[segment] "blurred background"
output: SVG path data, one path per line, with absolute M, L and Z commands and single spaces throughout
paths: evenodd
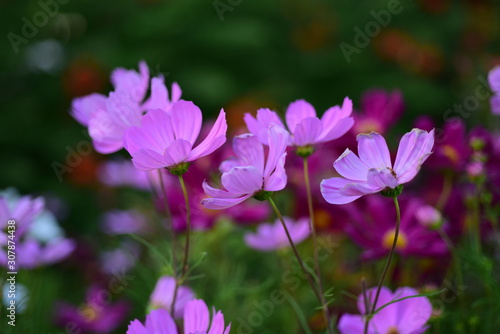
M 76 237 L 98 247 L 99 214 L 110 199 L 97 180 L 96 169 L 104 157 L 93 151 L 79 155 L 79 161 L 59 175 L 56 169 L 67 164 L 68 154 L 81 149 L 78 145 L 88 139 L 85 129 L 69 115 L 72 98 L 96 92 L 107 94 L 112 88 L 108 76 L 115 67 L 136 68 L 140 60 L 146 60 L 152 75 L 164 74 L 167 83 L 177 82 L 183 88 L 183 98 L 194 101 L 203 111 L 206 118 L 212 117 L 223 107 L 227 112 L 231 130 L 241 127 L 243 114 L 266 106 L 282 112 L 291 101 L 302 98 L 312 103 L 320 113 L 349 95 L 357 109 L 363 92 L 372 88 L 399 89 L 404 97 L 405 113 L 393 132 L 398 136 L 409 130 L 418 116 L 428 113 L 438 125 L 443 123 L 447 110 L 474 93 L 486 78 L 487 71 L 500 62 L 500 7 L 495 1 L 409 0 L 394 1 L 250 0 L 161 0 L 87 1 L 65 0 L 26 1 L 0 0 L 0 23 L 3 34 L 0 58 L 0 140 L 2 147 L 0 170 L 0 189 L 14 187 L 22 193 L 44 195 L 58 214 L 59 222 L 69 236 Z M 82 293 L 79 280 L 62 282 L 61 271 L 77 277 L 74 263 L 28 273 L 62 285 L 52 285 L 49 299 L 81 299 Z M 488 100 L 482 99 L 465 120 L 470 126 L 490 121 Z M 45 330 L 55 330 L 47 319 L 41 319 Z

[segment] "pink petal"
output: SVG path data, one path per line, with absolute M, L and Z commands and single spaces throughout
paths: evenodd
M 182 91 L 179 85 L 175 82 L 173 82 L 171 90 L 172 90 L 171 95 L 171 102 L 174 103 L 180 100 L 182 93 Z
M 241 203 L 252 196 L 253 196 L 253 194 L 249 194 L 241 197 L 231 198 L 207 198 L 202 200 L 201 203 L 205 208 L 213 210 L 219 210 L 228 208 L 236 205 Z
M 327 202 L 333 204 L 344 204 L 349 203 L 357 199 L 364 194 L 354 195 L 345 195 L 339 191 L 347 185 L 351 184 L 355 181 L 337 177 L 332 178 L 326 179 L 321 182 L 320 187 L 322 195 Z
M 206 194 L 211 197 L 216 198 L 235 198 L 237 195 L 234 194 L 224 190 L 217 189 L 212 187 L 204 180 L 202 186 Z
M 423 329 L 432 314 L 432 306 L 428 298 L 424 297 L 416 297 L 400 301 L 394 304 L 397 309 L 397 325 L 400 330 L 410 333 Z M 419 294 L 417 290 L 408 287 L 404 287 L 396 290 L 394 294 L 394 298 L 398 299 Z
M 197 146 L 193 149 L 187 161 L 192 161 L 212 153 L 213 152 L 225 143 L 226 139 L 227 124 L 225 116 L 226 116 L 222 108 L 218 117 L 211 130 L 205 139 Z
M 164 156 L 167 161 L 172 161 L 173 165 L 178 164 L 185 161 L 191 151 L 192 145 L 191 143 L 183 139 L 178 139 L 173 141 L 169 147 L 164 151 Z M 169 167 L 171 166 L 166 166 Z
M 345 134 L 351 129 L 355 122 L 353 117 L 348 117 L 340 120 L 330 132 L 326 133 L 323 130 L 323 134 L 319 136 L 317 143 L 322 143 L 334 140 L 338 138 L 339 138 Z
M 107 112 L 103 111 L 96 111 L 93 115 L 89 122 L 89 126 L 88 128 L 89 134 L 93 141 L 94 148 L 100 153 L 105 154 L 113 153 L 119 150 L 123 147 L 123 134 L 124 129 L 115 123 Z
M 352 101 L 347 97 L 343 101 L 342 107 L 336 106 L 330 108 L 322 115 L 321 121 L 323 126 L 323 130 L 319 138 L 319 142 L 325 142 L 333 140 L 338 138 L 345 134 L 353 126 L 354 122 L 351 116 L 353 107 Z
M 131 322 L 128 327 L 126 334 L 150 334 L 150 333 L 139 320 L 136 319 L 132 321 Z
M 172 105 L 170 112 L 172 122 L 172 126 L 176 139 L 185 139 L 193 146 L 200 132 L 202 123 L 202 112 L 193 102 L 181 100 Z
M 174 165 L 174 161 L 166 159 L 166 156 L 163 156 L 159 153 L 155 151 L 147 149 L 142 149 L 132 154 L 132 162 L 135 168 L 141 170 L 148 171 Z
M 494 95 L 496 96 L 492 96 L 490 99 L 491 112 L 495 115 L 500 115 L 500 96 Z
M 233 142 L 233 150 L 235 154 L 238 158 L 238 162 L 242 165 L 254 166 L 262 175 L 264 168 L 264 150 L 262 145 L 256 135 L 250 134 L 245 134 L 238 136 L 234 137 Z
M 364 327 L 364 321 L 362 317 L 363 316 L 357 315 L 347 314 L 343 314 L 340 319 L 338 325 L 338 329 L 340 333 L 341 334 L 350 334 L 359 333 L 359 334 L 363 333 Z M 373 332 L 369 330 L 368 334 L 373 334 Z
M 224 328 L 225 326 L 224 321 L 224 317 L 220 310 L 217 313 L 213 315 L 211 324 L 210 329 L 207 334 L 223 334 Z
M 368 185 L 375 189 L 378 188 L 382 190 L 387 187 L 393 189 L 398 186 L 398 180 L 394 176 L 389 169 L 385 168 L 386 169 L 370 169 L 368 172 L 368 177 L 367 179 Z
M 155 77 L 151 79 L 151 93 L 150 97 L 142 106 L 144 110 L 152 110 L 159 109 L 165 111 L 169 109 L 169 104 L 168 91 L 164 83 L 164 77 Z
M 279 117 L 276 112 L 266 108 L 261 109 L 257 110 L 257 117 L 255 118 L 249 113 L 245 114 L 244 119 L 247 126 L 250 132 L 258 137 L 258 138 L 263 144 L 268 145 L 268 135 L 267 133 L 270 126 L 274 125 L 282 127 L 284 130 L 285 126 Z
M 293 134 L 293 138 L 295 146 L 303 146 L 313 144 L 317 142 L 317 139 L 321 133 L 323 129 L 322 123 L 318 118 L 314 117 L 309 117 L 304 119 L 299 123 L 297 125 Z
M 221 180 L 222 184 L 227 191 L 232 193 L 241 195 L 246 194 L 252 194 L 262 189 L 263 184 L 263 180 L 262 175 L 255 167 L 251 166 L 242 166 L 234 168 L 230 171 L 223 174 Z
M 149 333 L 160 334 L 177 334 L 177 328 L 175 323 L 170 314 L 164 309 L 157 309 L 151 311 L 146 317 L 146 323 L 145 321 L 146 328 Z
M 495 67 L 489 71 L 488 77 L 488 81 L 491 89 L 495 94 L 496 95 L 500 95 L 500 66 Z
M 152 110 L 142 117 L 141 127 L 131 127 L 125 131 L 124 142 L 124 146 L 131 155 L 135 152 L 141 149 L 148 149 L 156 151 L 158 153 L 163 154 L 164 150 L 171 145 L 174 140 L 174 132 L 171 123 L 171 118 L 167 112 L 159 110 Z
M 379 168 L 392 167 L 389 150 L 386 143 L 385 139 L 380 134 L 373 132 L 369 134 L 361 134 L 357 136 L 358 146 L 358 154 L 361 160 L 370 168 Z
M 291 103 L 288 107 L 286 111 L 286 122 L 289 129 L 291 133 L 294 133 L 297 125 L 306 118 L 311 117 L 316 118 L 316 112 L 314 108 L 311 104 L 304 100 L 298 100 Z
M 75 98 L 72 102 L 72 106 L 71 115 L 80 123 L 85 126 L 88 126 L 91 116 L 94 112 L 100 110 L 106 110 L 106 96 L 96 93 L 94 93 L 83 97 Z
M 277 165 L 275 170 L 264 182 L 264 190 L 271 191 L 277 191 L 281 190 L 286 187 L 287 181 L 287 175 L 284 166 L 287 153 L 285 152 L 280 159 Z
M 362 181 L 366 181 L 368 174 L 368 168 L 353 152 L 348 149 L 346 149 L 342 155 L 335 161 L 333 165 L 336 171 L 342 176 L 348 179 Z
M 268 137 L 269 149 L 268 156 L 266 164 L 264 171 L 264 179 L 267 179 L 270 175 L 276 168 L 279 162 L 286 150 L 289 138 L 288 132 L 279 126 L 273 125 L 268 130 Z
M 184 333 L 203 333 L 207 332 L 209 324 L 209 311 L 207 306 L 204 301 L 199 299 L 195 299 L 195 300 L 188 302 L 185 308 L 184 319 Z
M 421 165 L 428 157 L 431 153 L 432 148 L 434 144 L 434 129 L 430 132 L 418 129 L 413 129 L 412 131 L 404 135 L 400 142 L 396 158 L 394 170 L 396 172 L 398 180 L 400 184 L 408 182 L 415 177 L 419 170 Z

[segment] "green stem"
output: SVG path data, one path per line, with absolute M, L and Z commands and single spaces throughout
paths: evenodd
M 176 285 L 174 291 L 174 297 L 173 295 L 171 310 L 173 316 L 174 310 L 175 304 L 177 297 L 179 285 L 183 283 L 186 277 L 185 277 L 188 271 L 188 264 L 190 241 L 191 217 L 191 213 L 188 193 L 182 174 L 178 175 L 179 181 L 181 186 L 185 201 L 186 217 L 186 241 L 184 250 L 184 254 L 181 272 L 180 278 L 176 281 Z
M 316 287 L 313 279 L 310 274 L 305 267 L 304 263 L 289 233 L 288 229 L 280 211 L 271 197 L 272 196 L 267 196 L 266 200 L 267 199 L 271 205 L 278 218 L 282 224 L 291 247 L 298 262 L 303 272 L 306 277 L 309 284 L 314 293 L 321 303 L 321 298 L 319 293 Z
M 312 195 L 310 183 L 309 168 L 308 163 L 308 159 L 306 156 L 303 160 L 303 170 L 307 196 L 308 208 L 310 217 L 309 221 L 313 245 L 313 255 L 315 266 L 315 272 L 318 279 L 317 286 L 319 291 L 322 310 L 326 325 L 329 333 L 333 333 L 330 325 L 328 307 L 325 301 L 319 263 L 317 256 L 317 237 L 315 227 L 314 212 Z
M 397 217 L 396 222 L 396 226 L 393 243 L 388 257 L 378 285 L 375 297 L 370 311 L 366 316 L 366 320 L 364 330 L 364 334 L 368 334 L 369 322 L 375 312 L 377 303 L 380 293 L 382 287 L 386 276 L 391 264 L 395 251 L 399 234 L 401 219 L 400 209 L 397 197 L 393 197 Z

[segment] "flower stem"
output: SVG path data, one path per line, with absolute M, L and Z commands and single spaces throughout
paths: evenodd
M 306 268 L 302 259 L 290 235 L 287 227 L 282 215 L 271 196 L 267 196 L 267 199 L 271 205 L 282 225 L 284 229 L 289 242 L 291 247 L 298 262 L 303 272 L 306 277 L 311 288 L 318 299 L 321 303 L 321 297 L 317 289 L 313 279 L 310 274 Z
M 186 217 L 186 241 L 184 250 L 184 254 L 181 272 L 179 279 L 176 279 L 176 285 L 174 291 L 174 295 L 172 300 L 171 312 L 173 317 L 175 304 L 177 297 L 179 285 L 183 283 L 186 277 L 185 277 L 188 271 L 188 264 L 190 241 L 191 217 L 191 213 L 188 193 L 182 174 L 178 176 L 179 180 L 183 193 L 185 201 Z
M 368 334 L 369 322 L 375 312 L 377 303 L 380 293 L 382 287 L 387 273 L 389 270 L 395 251 L 399 234 L 401 219 L 400 209 L 397 197 L 393 197 L 397 217 L 396 222 L 396 226 L 393 243 L 388 257 L 378 285 L 374 301 L 371 305 L 371 310 L 366 316 L 366 320 L 364 330 L 364 334 Z
M 317 256 L 317 237 L 315 228 L 314 213 L 313 202 L 310 183 L 309 168 L 308 159 L 306 156 L 303 160 L 303 170 L 307 196 L 308 208 L 310 217 L 309 221 L 313 245 L 313 255 L 315 266 L 315 272 L 318 279 L 317 283 L 318 291 L 320 295 L 320 300 L 323 314 L 327 328 L 329 333 L 332 333 L 331 327 L 330 325 L 328 307 L 325 301 L 319 263 Z

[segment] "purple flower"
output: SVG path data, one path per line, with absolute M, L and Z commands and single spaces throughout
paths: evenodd
M 223 314 L 219 311 L 213 314 L 211 324 L 210 323 L 210 314 L 207 306 L 204 300 L 196 299 L 187 303 L 184 314 L 184 334 L 228 334 L 230 330 L 231 325 L 225 326 Z M 174 321 L 168 312 L 163 309 L 152 310 L 146 317 L 144 326 L 138 319 L 132 321 L 128 326 L 127 334 L 178 334 L 177 328 Z
M 388 188 L 393 189 L 412 180 L 418 172 L 422 164 L 432 152 L 431 151 L 434 144 L 434 129 L 430 132 L 414 128 L 412 131 L 404 135 L 400 142 L 395 163 L 393 168 L 388 147 L 384 138 L 379 133 L 361 134 L 357 136 L 359 157 L 348 149 L 334 162 L 334 168 L 343 177 L 335 177 L 321 181 L 321 192 L 326 201 L 332 204 L 342 204 L 349 203 L 364 195 L 379 192 Z
M 304 100 L 298 100 L 290 104 L 287 109 L 285 117 L 288 130 L 291 135 L 289 139 L 289 145 L 300 147 L 323 143 L 339 138 L 348 131 L 353 126 L 354 122 L 351 116 L 352 110 L 352 101 L 346 97 L 343 102 L 342 106 L 335 106 L 328 109 L 319 119 L 313 106 Z M 268 145 L 267 128 L 274 124 L 286 130 L 285 126 L 276 113 L 268 109 L 258 109 L 256 119 L 250 114 L 245 114 L 244 119 L 250 132 L 257 136 L 262 143 Z
M 500 115 L 500 66 L 496 66 L 491 70 L 490 71 L 488 75 L 488 79 L 490 87 L 494 94 L 490 99 L 491 110 L 493 114 L 498 115 Z
M 151 95 L 149 99 L 142 105 L 145 110 L 155 110 L 159 109 L 165 111 L 169 111 L 172 105 L 180 100 L 182 93 L 181 89 L 177 83 L 173 83 L 172 86 L 171 98 L 169 98 L 169 93 L 164 83 L 164 77 L 157 77 L 151 79 Z
M 387 129 L 398 121 L 402 114 L 404 109 L 404 104 L 402 95 L 400 91 L 396 90 L 392 92 L 387 92 L 381 89 L 373 89 L 364 93 L 361 99 L 361 113 L 355 115 L 355 124 L 352 129 L 355 134 L 360 133 L 364 133 L 375 132 L 383 134 L 387 131 Z
M 150 306 L 153 308 L 161 308 L 166 310 L 170 313 L 171 311 L 172 301 L 176 284 L 175 279 L 169 276 L 161 276 L 157 282 L 155 288 L 152 293 L 150 299 Z M 174 308 L 175 309 L 174 316 L 176 318 L 180 318 L 183 316 L 186 303 L 196 298 L 193 292 L 189 287 L 185 286 L 179 286 L 177 291 L 176 302 Z
M 368 334 L 372 334 L 385 333 L 389 334 L 393 333 L 420 334 L 425 332 L 428 327 L 426 324 L 432 313 L 432 306 L 427 297 L 415 297 L 399 301 L 391 304 L 385 307 L 373 316 L 369 324 Z M 358 298 L 358 309 L 362 315 L 346 314 L 342 315 L 339 321 L 338 328 L 341 334 L 362 334 L 364 329 L 364 322 L 363 315 L 366 314 L 364 297 L 362 293 Z M 393 294 L 387 287 L 382 287 L 376 307 L 377 308 L 395 300 L 420 294 L 415 289 L 408 287 L 399 288 Z M 373 302 L 376 292 L 376 288 L 366 290 L 369 301 Z
M 102 228 L 106 233 L 111 235 L 130 234 L 141 234 L 147 230 L 147 222 L 145 217 L 139 212 L 134 210 L 124 211 L 118 210 L 114 210 L 105 213 L 102 218 Z
M 424 227 L 432 228 L 441 226 L 443 219 L 442 214 L 437 209 L 432 206 L 428 205 L 423 205 L 419 207 L 415 213 L 417 219 Z
M 220 168 L 223 173 L 221 178 L 221 182 L 224 189 L 217 189 L 213 188 L 204 180 L 203 187 L 207 195 L 213 197 L 202 200 L 202 205 L 209 209 L 216 210 L 228 208 L 238 204 L 253 196 L 257 193 L 263 191 L 277 191 L 281 190 L 286 186 L 287 180 L 286 172 L 284 168 L 288 138 L 287 132 L 282 128 L 275 126 L 271 126 L 268 131 L 268 136 L 269 150 L 267 160 L 265 162 L 264 151 L 264 147 L 256 136 L 251 134 L 247 134 L 235 137 L 233 141 L 233 148 L 236 158 L 230 159 L 222 163 Z
M 283 227 L 279 219 L 278 219 L 272 224 L 266 223 L 258 225 L 256 233 L 245 233 L 245 243 L 250 247 L 262 251 L 271 251 L 283 248 L 289 247 L 290 245 Z M 288 217 L 284 217 L 284 220 L 290 234 L 291 238 L 296 245 L 306 239 L 310 234 L 308 218 L 304 218 L 294 221 Z
M 113 187 L 128 186 L 143 190 L 151 190 L 151 183 L 158 184 L 159 182 L 157 173 L 146 172 L 136 169 L 133 165 L 130 160 L 121 159 L 119 160 L 113 160 L 104 162 L 99 166 L 98 173 L 99 181 L 108 186 Z
M 56 308 L 56 322 L 62 327 L 66 327 L 71 324 L 74 330 L 78 330 L 83 333 L 109 333 L 115 330 L 124 320 L 130 308 L 128 303 L 121 301 L 109 304 L 109 300 L 104 296 L 110 292 L 108 290 L 94 286 L 88 289 L 85 303 L 77 307 L 66 303 L 59 303 Z
M 349 216 L 343 227 L 347 235 L 357 244 L 363 248 L 362 259 L 368 259 L 381 258 L 389 253 L 394 237 L 395 229 L 393 223 L 397 217 L 392 207 L 392 203 L 379 196 L 369 196 L 354 203 L 342 207 Z M 421 223 L 421 209 L 425 211 L 428 207 L 418 199 L 401 196 L 400 202 L 402 213 L 400 230 L 395 252 L 404 257 L 410 256 L 427 257 L 442 257 L 448 255 L 448 248 L 438 233 Z M 434 213 L 431 218 L 429 214 L 424 212 L 427 220 L 433 220 L 432 226 L 440 226 L 441 222 L 434 221 Z
M 126 130 L 124 138 L 124 146 L 131 155 L 134 166 L 141 170 L 150 170 L 162 168 L 171 168 L 181 164 L 193 161 L 211 153 L 221 146 L 226 140 L 227 125 L 224 110 L 220 111 L 219 115 L 212 129 L 206 138 L 200 144 L 193 148 L 201 130 L 202 120 L 202 111 L 191 102 L 182 100 L 173 104 L 169 112 L 158 110 L 149 111 L 143 118 L 140 127 L 133 126 Z

